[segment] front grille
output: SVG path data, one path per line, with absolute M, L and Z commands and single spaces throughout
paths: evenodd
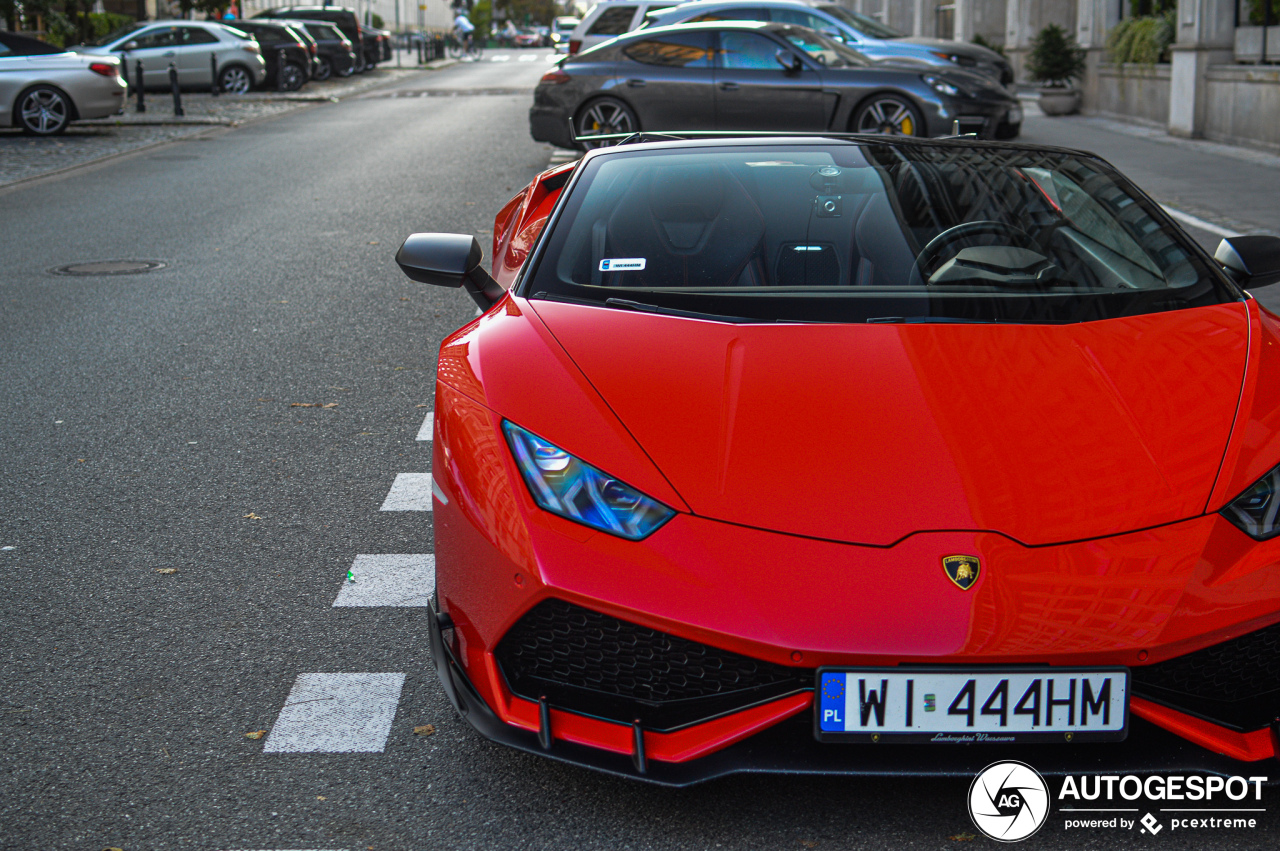
M 637 720 L 648 729 L 665 731 L 813 686 L 813 671 L 776 665 L 667 634 L 552 598 L 539 604 L 520 619 L 499 644 L 495 655 L 513 693 L 534 701 L 544 696 L 552 706 L 628 724 Z
M 1280 623 L 1219 644 L 1156 664 L 1132 669 L 1134 694 L 1236 729 L 1246 731 L 1262 728 L 1280 716 Z

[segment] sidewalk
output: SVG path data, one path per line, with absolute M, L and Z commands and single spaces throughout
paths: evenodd
M 214 97 L 208 92 L 182 93 L 183 117 L 175 116 L 170 92 L 146 92 L 146 113 L 136 113 L 136 98 L 130 98 L 124 114 L 96 120 L 73 123 L 62 136 L 43 138 L 25 136 L 18 129 L 0 131 L 0 187 L 140 150 L 155 147 L 176 139 L 206 133 L 218 127 L 229 127 L 326 102 L 336 102 L 455 62 L 447 59 L 420 66 L 405 61 L 403 68 L 396 69 L 393 62 L 361 75 L 308 84 L 300 91 L 291 93 L 264 91 Z
M 1027 112 L 1020 141 L 1082 149 L 1102 156 L 1173 213 L 1203 243 L 1213 249 L 1222 235 L 1245 233 L 1280 233 L 1280 156 L 1212 142 L 1174 138 L 1159 130 L 1090 116 L 1044 117 L 1033 102 L 1024 102 Z M 1198 227 L 1179 212 L 1202 220 L 1210 228 Z

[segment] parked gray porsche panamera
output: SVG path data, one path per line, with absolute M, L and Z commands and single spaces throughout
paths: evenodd
M 783 24 L 745 21 L 718 21 L 639 30 L 568 58 L 545 75 L 534 92 L 530 121 L 532 138 L 566 147 L 590 147 L 581 137 L 642 131 L 829 131 L 934 137 L 959 131 L 985 138 L 1010 139 L 1019 134 L 1023 115 L 1016 99 L 988 76 L 963 70 L 906 68 L 871 62 L 859 53 L 809 28 Z

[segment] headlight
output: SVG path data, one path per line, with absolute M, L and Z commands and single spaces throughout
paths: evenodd
M 514 424 L 504 421 L 503 430 L 527 486 L 536 503 L 545 510 L 590 527 L 631 540 L 643 539 L 673 516 L 673 510 Z
M 1249 489 L 1222 509 L 1221 514 L 1247 534 L 1256 539 L 1262 540 L 1274 537 L 1280 533 L 1280 523 L 1277 518 L 1280 508 L 1280 500 L 1277 496 L 1277 492 L 1280 488 L 1280 465 L 1268 472 Z
M 951 96 L 955 96 L 959 94 L 959 89 L 955 86 L 940 79 L 934 76 L 929 75 L 921 77 L 923 81 L 940 94 Z

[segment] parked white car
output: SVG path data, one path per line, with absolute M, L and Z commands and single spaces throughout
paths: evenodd
M 47 136 L 62 133 L 71 121 L 107 117 L 122 110 L 126 88 L 120 76 L 120 62 L 116 57 L 78 55 L 33 39 L 0 31 L 0 126 L 16 126 L 30 134 Z
M 93 42 L 72 49 L 85 55 L 113 55 L 127 58 L 130 84 L 136 84 L 136 63 L 141 60 L 144 70 L 144 87 L 149 88 L 166 88 L 170 86 L 168 71 L 171 62 L 176 66 L 181 88 L 210 88 L 213 81 L 211 54 L 217 55 L 217 72 L 219 88 L 230 93 L 243 93 L 265 82 L 267 74 L 266 65 L 256 40 L 233 28 L 213 22 L 170 20 L 132 24 Z
M 586 50 L 600 43 L 640 27 L 649 13 L 674 7 L 679 0 L 603 0 L 590 9 L 568 37 L 568 53 L 572 55 Z

